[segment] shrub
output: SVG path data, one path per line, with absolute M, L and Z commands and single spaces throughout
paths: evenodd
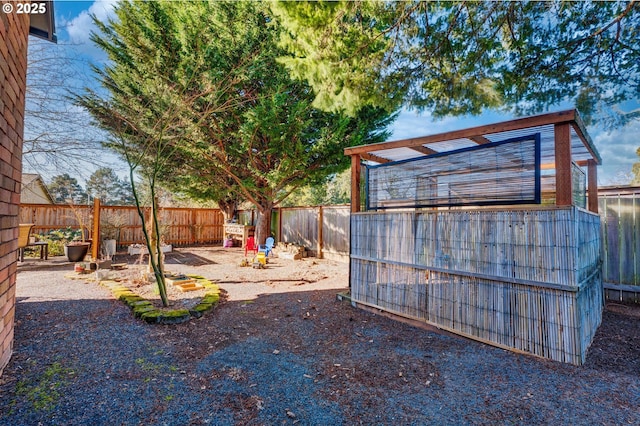
M 38 240 L 47 242 L 49 247 L 48 248 L 50 256 L 59 256 L 64 255 L 64 247 L 68 242 L 81 239 L 81 230 L 68 227 L 59 229 L 52 230 L 46 233 L 36 235 Z

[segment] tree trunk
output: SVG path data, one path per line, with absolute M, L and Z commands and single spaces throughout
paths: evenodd
M 220 209 L 223 214 L 224 220 L 225 223 L 229 223 L 235 215 L 237 208 L 237 201 L 229 199 L 218 200 L 218 205 Z
M 271 234 L 271 220 L 273 205 L 270 201 L 266 206 L 258 206 L 259 213 L 258 216 L 255 229 L 256 235 L 256 240 L 258 244 L 265 244 L 266 240 Z
M 151 223 L 149 237 L 149 246 L 150 246 L 148 270 L 149 273 L 154 273 L 154 263 L 157 269 L 162 273 L 164 273 L 164 268 L 161 249 L 159 251 L 161 236 L 157 232 L 155 225 L 158 214 L 158 199 L 155 198 L 151 208 L 151 215 L 149 223 Z

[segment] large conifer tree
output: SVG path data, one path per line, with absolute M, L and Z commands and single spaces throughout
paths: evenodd
M 395 108 L 400 104 L 429 112 L 435 116 L 477 114 L 488 108 L 508 110 L 520 114 L 537 112 L 565 101 L 575 104 L 587 120 L 595 118 L 614 124 L 631 120 L 635 116 L 616 107 L 625 100 L 639 100 L 640 94 L 640 2 L 635 1 L 388 1 L 365 0 L 361 1 L 275 2 L 274 10 L 288 29 L 282 36 L 282 44 L 291 55 L 283 56 L 282 61 L 294 75 L 309 82 L 317 94 L 315 104 L 325 109 L 354 109 L 366 104 Z
M 269 236 L 271 211 L 274 205 L 286 197 L 292 188 L 317 183 L 349 165 L 342 151 L 347 146 L 386 140 L 386 127 L 395 116 L 378 108 L 366 107 L 349 116 L 340 112 L 325 112 L 311 106 L 315 95 L 307 83 L 292 79 L 278 60 L 284 53 L 278 46 L 282 26 L 271 14 L 267 3 L 242 2 L 124 2 L 116 8 L 117 20 L 101 24 L 102 34 L 93 38 L 109 55 L 111 63 L 97 74 L 108 94 L 104 96 L 92 91 L 79 99 L 104 128 L 123 136 L 129 144 L 112 144 L 117 151 L 134 148 L 151 158 L 158 152 L 148 145 L 148 135 L 160 131 L 150 123 L 169 110 L 174 111 L 170 126 L 162 126 L 164 146 L 171 146 L 170 155 L 166 152 L 162 155 L 163 165 L 157 174 L 158 178 L 201 198 L 209 196 L 221 199 L 227 194 L 238 194 L 255 205 L 260 212 L 257 227 L 258 239 L 263 241 Z

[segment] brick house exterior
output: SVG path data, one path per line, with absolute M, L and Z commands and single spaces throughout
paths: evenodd
M 30 21 L 28 14 L 0 13 L 0 226 L 0 374 L 9 361 L 12 353 L 14 330 L 16 280 L 17 267 L 19 194 L 21 183 L 24 118 L 28 38 Z

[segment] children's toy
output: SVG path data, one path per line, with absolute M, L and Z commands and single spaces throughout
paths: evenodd
M 253 268 L 261 269 L 265 268 L 266 262 L 266 256 L 265 252 L 259 251 L 256 255 L 253 260 Z

